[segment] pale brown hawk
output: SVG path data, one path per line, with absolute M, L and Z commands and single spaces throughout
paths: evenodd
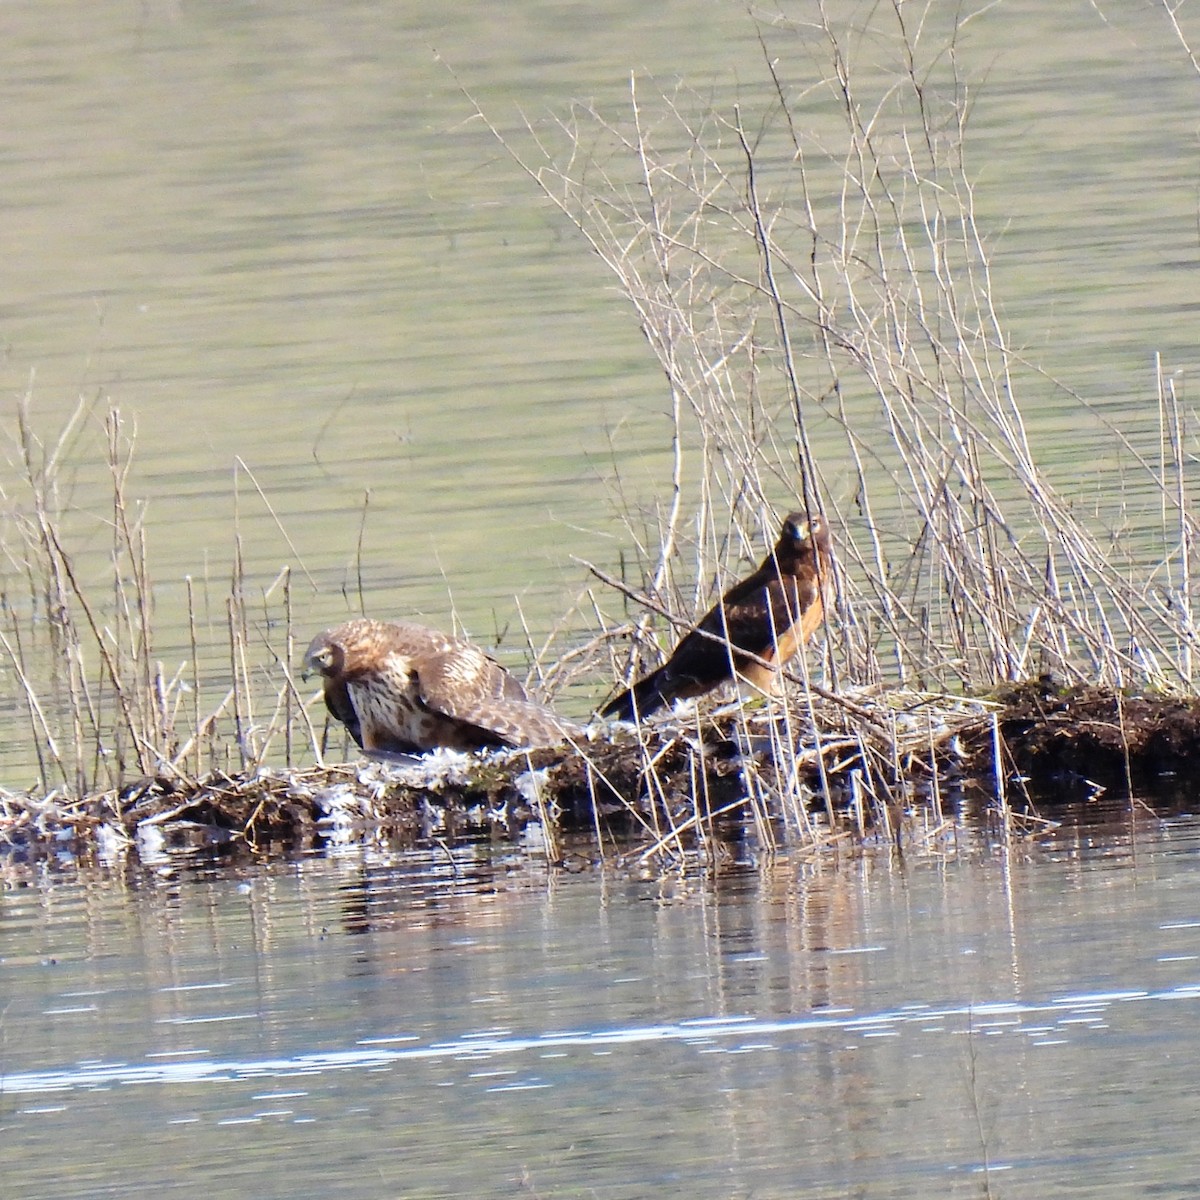
M 785 518 L 778 544 L 749 577 L 735 584 L 680 642 L 666 663 L 605 705 L 601 714 L 632 722 L 678 699 L 700 695 L 737 676 L 763 691 L 774 691 L 778 683 L 778 667 L 792 658 L 822 621 L 826 607 L 831 605 L 833 579 L 829 528 L 823 517 L 796 512 Z
M 325 702 L 331 714 L 344 724 L 356 743 L 367 753 L 413 753 L 443 747 L 460 750 L 553 745 L 579 732 L 579 728 L 531 699 L 515 678 L 474 644 L 417 624 L 355 619 L 315 636 L 304 657 L 305 669 L 323 675 Z

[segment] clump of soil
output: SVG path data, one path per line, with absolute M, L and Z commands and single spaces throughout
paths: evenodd
M 1009 687 L 995 695 L 1004 774 L 1015 774 L 1028 781 L 1030 789 L 1043 796 L 1072 789 L 1103 788 L 1121 793 L 1148 794 L 1178 789 L 1200 765 L 1200 700 L 1166 695 L 1129 695 L 1085 684 L 1064 688 L 1045 678 Z M 985 728 L 971 732 L 970 745 L 975 774 L 985 779 L 989 770 L 995 775 L 992 732 Z
M 515 837 L 532 821 L 551 831 L 633 835 L 650 844 L 707 823 L 781 819 L 798 804 L 861 829 L 874 823 L 893 829 L 906 811 L 971 790 L 1011 800 L 1024 792 L 1045 806 L 1103 790 L 1121 795 L 1178 792 L 1200 759 L 1200 701 L 1171 696 L 1127 695 L 1096 687 L 1063 687 L 1040 678 L 977 700 L 882 690 L 848 696 L 794 696 L 787 705 L 731 705 L 666 714 L 642 726 L 595 726 L 574 746 L 472 755 L 436 753 L 401 763 L 357 763 L 301 769 L 265 769 L 243 776 L 216 773 L 195 781 L 178 775 L 132 780 L 119 791 L 81 798 L 0 793 L 0 847 L 32 855 L 71 845 L 113 854 L 135 844 L 143 857 L 176 849 L 234 843 L 288 853 L 345 840 L 388 838 L 400 844 L 472 831 Z

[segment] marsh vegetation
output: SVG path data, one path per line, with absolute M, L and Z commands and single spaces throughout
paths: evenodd
M 961 75 L 956 47 L 967 19 L 946 27 L 897 3 L 874 8 L 866 25 L 834 20 L 819 6 L 811 24 L 765 23 L 760 33 L 770 103 L 760 109 L 634 82 L 624 112 L 583 106 L 502 143 L 616 280 L 661 368 L 671 432 L 671 478 L 652 502 L 613 478 L 613 513 L 623 526 L 614 562 L 580 561 L 581 592 L 549 636 L 525 631 L 532 683 L 544 699 L 599 705 L 614 686 L 654 664 L 746 561 L 757 561 L 788 507 L 825 512 L 835 532 L 837 603 L 821 638 L 793 664 L 785 704 L 704 708 L 612 736 L 605 730 L 554 755 L 517 756 L 510 772 L 485 761 L 459 787 L 468 812 L 570 816 L 585 827 L 617 814 L 656 852 L 707 843 L 714 815 L 745 822 L 765 845 L 821 841 L 845 830 L 894 829 L 919 804 L 939 829 L 945 801 L 969 778 L 1007 805 L 1024 759 L 1007 742 L 1040 713 L 1058 723 L 1087 697 L 1100 721 L 1115 753 L 1101 786 L 1150 777 L 1185 760 L 1195 686 L 1193 420 L 1174 364 L 1160 364 L 1144 401 L 1155 413 L 1152 438 L 1138 439 L 1037 366 L 1009 337 L 993 282 L 993 230 L 980 220 L 968 135 L 976 82 Z M 185 652 L 165 658 L 154 618 L 156 579 L 137 492 L 134 429 L 120 409 L 90 398 L 60 430 L 39 430 L 31 393 L 7 433 L 15 481 L 5 493 L 2 655 L 7 696 L 37 756 L 35 785 L 3 799 L 9 834 L 89 823 L 129 831 L 150 799 L 176 818 L 228 824 L 251 838 L 304 828 L 342 783 L 392 812 L 446 799 L 427 779 L 381 783 L 373 771 L 319 775 L 347 753 L 292 670 L 312 630 L 296 610 L 290 567 L 250 587 L 236 526 L 228 569 L 188 577 Z M 1129 491 L 1081 504 L 1055 452 L 1030 437 L 1023 413 L 1051 394 L 1109 440 Z M 101 446 L 112 499 L 102 523 L 110 544 L 104 576 L 79 570 L 77 546 L 84 533 L 69 487 L 82 443 Z M 1175 714 L 1170 756 L 1155 759 L 1160 708 L 1143 709 L 1149 695 Z M 247 468 L 241 485 L 269 510 L 270 498 Z M 1140 519 L 1133 537 L 1127 497 L 1137 495 Z M 1059 758 L 1053 769 L 1092 778 Z

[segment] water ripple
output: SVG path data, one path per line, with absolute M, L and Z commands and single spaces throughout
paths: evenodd
M 0 1093 L 12 1095 L 98 1089 L 141 1084 L 184 1084 L 309 1076 L 331 1071 L 375 1069 L 411 1060 L 481 1060 L 503 1055 L 568 1048 L 585 1050 L 657 1042 L 676 1042 L 711 1047 L 715 1044 L 737 1042 L 726 1049 L 770 1048 L 770 1035 L 838 1031 L 870 1037 L 916 1025 L 927 1031 L 930 1022 L 957 1021 L 967 1028 L 994 1033 L 999 1025 L 1027 1035 L 1097 1026 L 1095 1016 L 1115 1006 L 1148 1001 L 1200 1001 L 1200 982 L 1160 991 L 1133 990 L 1075 994 L 1036 1003 L 1002 1001 L 939 1008 L 915 1005 L 867 1015 L 838 1012 L 765 1020 L 748 1017 L 703 1017 L 671 1023 L 597 1030 L 581 1029 L 520 1036 L 502 1030 L 468 1034 L 452 1041 L 413 1045 L 414 1038 L 404 1035 L 366 1040 L 349 1050 L 313 1052 L 288 1057 L 241 1061 L 190 1060 L 155 1063 L 88 1063 L 56 1070 L 15 1073 L 0 1078 Z M 1054 1017 L 1053 1025 L 1023 1026 L 1024 1019 Z

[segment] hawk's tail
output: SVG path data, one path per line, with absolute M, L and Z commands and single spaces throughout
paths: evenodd
M 665 665 L 638 682 L 631 688 L 619 694 L 601 709 L 601 715 L 632 723 L 646 717 L 671 702 L 675 697 L 674 691 L 670 688 L 667 670 Z

